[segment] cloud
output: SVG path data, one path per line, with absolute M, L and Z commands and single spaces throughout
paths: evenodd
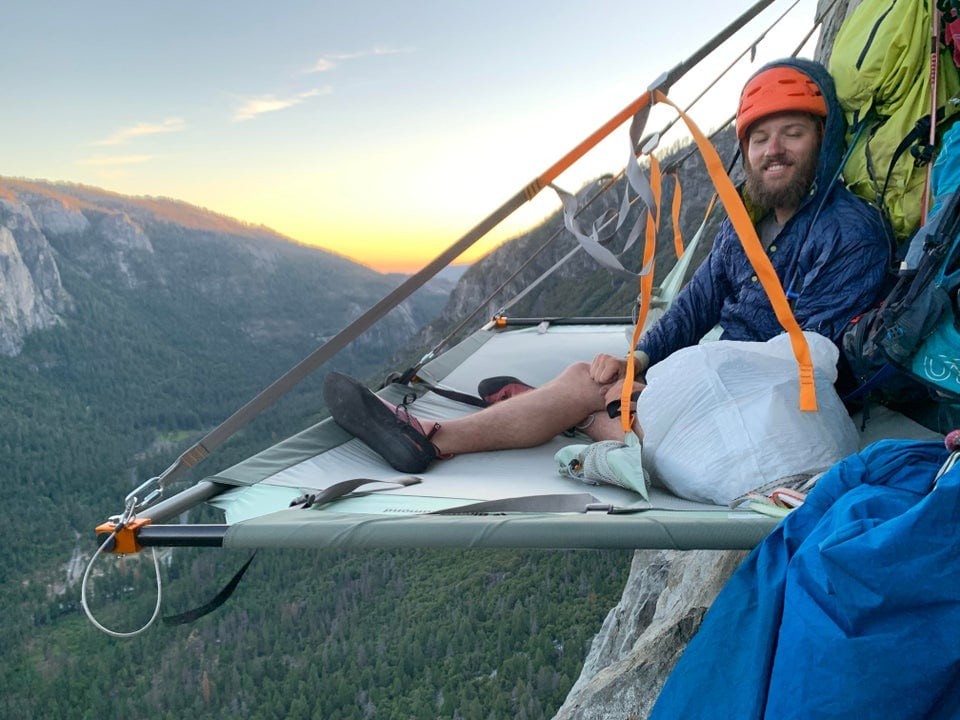
M 80 165 L 103 167 L 108 167 L 130 165 L 143 163 L 152 160 L 154 156 L 148 155 L 130 155 L 126 156 L 104 156 L 85 158 L 78 161 Z
M 328 57 L 322 57 L 310 68 L 303 72 L 307 74 L 325 72 L 333 69 L 338 65 L 337 61 Z
M 140 123 L 117 131 L 108 138 L 95 142 L 96 145 L 120 145 L 137 138 L 157 134 L 185 131 L 186 125 L 183 118 L 167 118 L 160 123 Z
M 242 106 L 234 113 L 233 121 L 243 121 L 252 119 L 262 114 L 284 110 L 295 106 L 312 97 L 331 94 L 332 90 L 329 86 L 310 90 L 286 97 L 277 97 L 272 94 L 243 99 Z
M 370 50 L 352 53 L 330 54 L 323 55 L 315 64 L 303 71 L 306 74 L 326 72 L 335 68 L 341 63 L 347 61 L 366 57 L 402 54 L 414 52 L 414 48 L 394 48 L 376 47 Z

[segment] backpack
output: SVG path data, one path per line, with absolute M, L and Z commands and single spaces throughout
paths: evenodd
M 879 306 L 854 319 L 842 339 L 843 352 L 859 387 L 845 399 L 853 399 L 877 390 L 888 399 L 910 400 L 909 391 L 924 386 L 938 402 L 960 403 L 960 309 L 957 304 L 960 287 L 960 189 L 954 189 L 942 202 L 928 223 L 912 239 L 905 264 L 893 289 Z
M 830 71 L 835 80 L 837 94 L 847 119 L 849 155 L 843 170 L 847 185 L 855 194 L 879 206 L 887 216 L 899 241 L 908 238 L 919 224 L 926 183 L 926 166 L 932 158 L 933 148 L 928 144 L 931 103 L 930 64 L 931 23 L 929 3 L 916 0 L 864 0 L 844 21 L 837 35 L 830 58 Z M 941 46 L 936 86 L 938 111 L 936 122 L 948 119 L 957 109 L 948 100 L 960 94 L 960 76 L 949 52 Z

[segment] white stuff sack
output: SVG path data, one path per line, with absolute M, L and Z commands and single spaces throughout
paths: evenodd
M 716 341 L 682 349 L 651 368 L 647 374 L 647 385 L 637 402 L 637 416 L 643 431 L 643 462 L 654 479 L 682 498 L 724 505 L 761 484 L 797 474 L 819 472 L 859 448 L 859 434 L 834 388 L 838 350 L 829 338 L 805 331 L 814 366 L 818 412 L 800 411 L 798 366 L 786 333 L 766 342 Z

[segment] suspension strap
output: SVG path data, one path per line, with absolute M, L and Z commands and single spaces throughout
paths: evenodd
M 651 303 L 653 287 L 656 247 L 657 232 L 659 228 L 659 216 L 651 211 L 648 211 L 646 224 L 643 260 L 644 273 L 640 276 L 640 283 L 642 303 L 639 311 L 637 324 L 642 328 L 645 324 Z M 650 158 L 650 183 L 653 190 L 655 201 L 655 207 L 659 207 L 661 191 L 661 177 L 659 161 L 651 153 Z
M 672 106 L 684 121 L 695 140 L 709 174 L 747 256 L 770 301 L 779 322 L 789 335 L 794 355 L 797 360 L 800 385 L 800 410 L 814 412 L 818 409 L 815 386 L 812 359 L 807 341 L 793 314 L 780 281 L 760 242 L 755 229 L 740 196 L 729 177 L 714 147 L 688 115 L 659 90 L 653 89 L 654 101 Z M 626 376 L 621 391 L 621 427 L 625 434 L 632 432 L 633 419 L 630 413 L 630 398 L 632 391 L 632 381 L 635 376 L 635 356 L 631 351 L 627 356 Z M 652 272 L 650 273 L 651 284 L 648 288 L 641 277 L 641 309 L 634 330 L 631 347 L 636 348 L 645 325 L 647 312 L 652 298 Z M 651 163 L 651 176 L 655 166 Z M 647 256 L 648 246 L 645 250 L 645 263 Z
M 930 40 L 930 66 L 929 73 L 930 95 L 930 109 L 929 132 L 927 141 L 932 149 L 936 144 L 936 123 L 939 85 L 940 21 L 940 13 L 936 0 L 930 0 L 931 29 Z M 924 225 L 930 205 L 930 200 L 933 162 L 929 161 L 926 168 L 923 191 L 921 199 L 920 226 Z
M 695 252 L 705 232 L 708 222 L 717 200 L 718 195 L 714 194 L 709 202 L 702 221 L 683 253 L 674 266 L 660 284 L 659 289 L 658 301 L 662 307 L 669 308 L 682 287 L 685 278 L 694 257 Z
M 668 174 L 674 178 L 674 191 L 672 200 L 671 217 L 674 235 L 674 246 L 677 260 L 683 259 L 684 251 L 684 245 L 681 227 L 680 226 L 680 214 L 682 203 L 682 189 L 679 172 L 673 171 Z
M 597 263 L 614 273 L 632 278 L 637 276 L 622 264 L 615 253 L 603 244 L 603 235 L 607 237 L 621 228 L 627 215 L 622 208 L 619 212 L 616 225 L 610 230 L 604 227 L 611 219 L 606 212 L 593 223 L 588 233 L 576 219 L 581 210 L 576 196 L 552 183 L 550 187 L 555 191 L 562 203 L 564 225 L 579 243 L 579 247 L 588 253 Z M 625 251 L 632 242 L 633 232 L 624 246 Z M 624 197 L 626 201 L 625 205 L 629 208 L 628 194 L 625 190 Z M 644 199 L 645 204 L 653 200 Z
M 812 359 L 807 341 L 791 309 L 782 286 L 770 261 L 761 244 L 741 198 L 725 171 L 716 150 L 690 118 L 661 92 L 654 91 L 655 100 L 671 106 L 679 113 L 696 141 L 715 187 L 751 264 L 769 299 L 778 320 L 789 336 L 794 355 L 797 360 L 800 383 L 800 409 L 814 413 L 818 409 L 815 387 Z

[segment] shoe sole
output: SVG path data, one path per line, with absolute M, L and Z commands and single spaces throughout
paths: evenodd
M 535 388 L 513 376 L 496 376 L 481 380 L 478 385 L 478 395 L 486 402 L 488 406 Z
M 324 380 L 324 400 L 335 422 L 374 450 L 393 468 L 403 473 L 419 473 L 425 470 L 436 457 L 436 450 L 427 438 L 396 417 L 373 392 L 352 378 L 341 373 L 331 372 Z

